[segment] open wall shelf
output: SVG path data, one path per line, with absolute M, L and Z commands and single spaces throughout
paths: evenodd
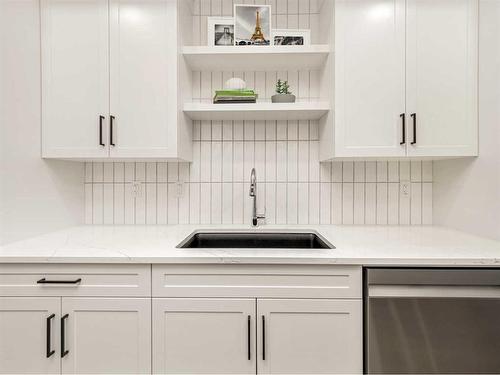
M 184 108 L 184 113 L 193 120 L 317 120 L 330 111 L 330 104 L 327 102 L 309 102 L 287 103 L 279 103 L 259 102 L 255 104 L 223 104 L 201 103 L 185 103 Z
M 211 2 L 195 2 L 193 6 L 184 6 L 185 16 L 180 18 L 179 27 L 183 29 L 179 46 L 178 71 L 185 75 L 179 83 L 180 96 L 178 102 L 183 112 L 182 120 L 187 123 L 201 121 L 207 124 L 211 121 L 257 121 L 285 121 L 308 120 L 319 121 L 319 126 L 329 132 L 322 132 L 320 141 L 331 142 L 334 104 L 333 97 L 334 71 L 334 1 L 326 0 L 296 0 L 283 7 L 279 1 L 271 7 L 272 27 L 292 31 L 302 29 L 310 29 L 310 38 L 307 45 L 245 46 L 213 46 L 214 37 L 212 28 L 208 28 L 209 17 L 230 17 L 234 15 L 233 3 L 229 1 L 212 0 Z M 216 91 L 224 89 L 227 81 L 232 77 L 244 79 L 248 89 L 253 89 L 259 96 L 256 104 L 213 104 L 212 100 Z M 297 103 L 271 103 L 271 97 L 275 94 L 277 80 L 287 81 L 290 86 L 289 91 L 297 97 Z M 177 2 L 183 4 L 189 2 Z
M 194 70 L 226 70 L 230 71 L 239 70 L 265 71 L 270 70 L 309 69 L 318 69 L 324 64 L 330 52 L 330 47 L 327 45 L 312 45 L 308 46 L 231 46 L 227 47 L 219 46 L 215 47 L 207 46 L 188 46 L 183 48 L 183 54 L 188 65 Z

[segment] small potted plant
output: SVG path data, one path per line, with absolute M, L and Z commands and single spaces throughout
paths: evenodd
M 276 87 L 276 94 L 272 96 L 272 103 L 293 103 L 296 101 L 296 97 L 289 91 L 290 87 L 288 83 L 288 81 L 282 81 L 280 78 L 277 82 Z

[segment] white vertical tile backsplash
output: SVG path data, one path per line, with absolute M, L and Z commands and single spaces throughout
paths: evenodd
M 357 181 L 354 185 L 354 195 L 353 200 L 354 198 L 353 217 L 353 223 L 357 225 L 363 225 L 365 222 L 365 184 Z
M 343 205 L 342 198 L 343 188 L 343 184 L 338 182 L 332 183 L 331 207 L 331 224 L 343 224 Z
M 342 185 L 342 223 L 349 225 L 354 224 L 354 184 L 351 179 L 347 179 Z M 352 166 L 352 163 L 346 164 Z M 349 167 L 345 169 L 349 170 Z
M 267 214 L 267 222 L 271 224 L 341 224 L 416 225 L 432 223 L 432 162 L 406 161 L 367 161 L 319 163 L 317 132 L 310 130 L 318 127 L 317 121 L 283 122 L 268 121 L 264 123 L 227 121 L 223 122 L 194 122 L 204 136 L 194 142 L 194 161 L 190 163 L 165 162 L 87 163 L 85 169 L 86 222 L 90 224 L 155 224 L 200 223 L 215 224 L 248 223 L 250 219 L 251 201 L 248 195 L 248 188 L 251 168 L 256 166 L 258 182 L 258 209 Z M 409 189 L 405 194 L 404 185 Z
M 375 225 L 377 222 L 377 184 L 373 182 L 367 182 L 365 185 L 365 225 Z

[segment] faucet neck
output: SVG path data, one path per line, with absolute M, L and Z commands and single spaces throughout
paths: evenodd
M 250 189 L 249 194 L 251 197 L 255 197 L 256 195 L 256 183 L 257 185 L 256 176 L 256 172 L 254 167 L 251 172 L 250 185 Z

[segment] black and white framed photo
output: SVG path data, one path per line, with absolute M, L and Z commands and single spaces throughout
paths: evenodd
M 298 29 L 294 30 L 290 29 L 276 29 L 272 31 L 272 41 L 273 45 L 289 45 L 302 46 L 311 44 L 311 31 L 306 29 Z
M 235 45 L 240 46 L 265 45 L 271 45 L 271 6 L 267 5 L 252 5 L 234 4 L 234 11 L 235 33 Z
M 234 46 L 234 17 L 208 17 L 207 23 L 208 27 L 207 38 L 208 36 L 208 46 Z

